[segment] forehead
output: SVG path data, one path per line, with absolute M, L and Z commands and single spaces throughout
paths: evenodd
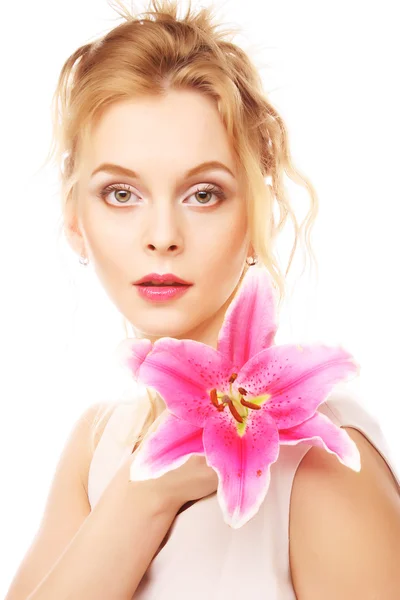
M 148 96 L 116 103 L 106 109 L 94 127 L 85 149 L 85 162 L 90 169 L 103 162 L 112 162 L 143 169 L 149 162 L 154 165 L 169 165 L 183 170 L 205 160 L 218 160 L 224 162 L 235 172 L 234 154 L 224 126 L 214 101 L 199 92 L 187 90 L 174 90 L 162 97 Z

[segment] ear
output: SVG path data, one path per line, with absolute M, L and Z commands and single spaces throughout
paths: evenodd
M 254 257 L 255 255 L 255 251 L 252 244 L 250 242 L 247 254 L 247 258 L 250 257 Z
M 68 201 L 65 207 L 64 212 L 64 230 L 65 236 L 69 244 L 72 249 L 79 257 L 85 254 L 85 244 L 84 240 L 79 224 L 76 212 L 74 209 L 72 201 Z

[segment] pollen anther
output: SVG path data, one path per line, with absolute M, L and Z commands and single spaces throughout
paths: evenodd
M 231 412 L 236 421 L 243 423 L 243 419 L 237 411 L 231 399 L 229 401 L 228 405 Z
M 217 408 L 219 408 L 219 404 L 218 400 L 217 393 L 216 389 L 212 389 L 210 392 L 210 398 L 213 405 Z
M 240 401 L 242 405 L 243 405 L 249 408 L 254 409 L 261 409 L 261 406 L 245 400 L 242 398 Z

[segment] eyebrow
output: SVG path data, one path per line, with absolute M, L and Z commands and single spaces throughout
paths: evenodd
M 111 163 L 103 163 L 96 168 L 91 175 L 91 179 L 96 174 L 100 172 L 107 172 L 111 174 L 126 176 L 139 179 L 139 175 L 135 171 L 123 166 Z M 230 174 L 234 178 L 236 177 L 231 170 L 224 164 L 218 161 L 206 161 L 188 170 L 184 175 L 185 179 L 191 177 L 201 172 L 208 170 L 215 169 L 222 170 Z

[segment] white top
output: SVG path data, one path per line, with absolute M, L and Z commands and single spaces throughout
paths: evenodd
M 241 600 L 245 597 L 252 600 L 296 600 L 290 574 L 289 557 L 289 513 L 291 490 L 296 470 L 302 458 L 312 446 L 303 442 L 293 446 L 281 445 L 278 459 L 271 467 L 271 477 L 269 490 L 257 514 L 240 529 L 231 529 L 224 521 L 215 493 L 194 503 L 177 515 L 160 549 L 151 562 L 134 595 L 135 600 Z M 145 422 L 148 409 L 148 401 L 144 404 L 141 397 L 138 402 L 117 404 L 106 426 L 94 453 L 89 472 L 88 489 L 89 499 L 92 509 L 115 472 L 132 451 L 134 444 L 126 445 L 126 436 L 135 423 L 139 434 Z M 334 391 L 318 409 L 338 426 L 350 426 L 358 430 L 373 444 L 390 468 L 400 488 L 400 472 L 391 458 L 389 449 L 379 424 L 349 392 Z

